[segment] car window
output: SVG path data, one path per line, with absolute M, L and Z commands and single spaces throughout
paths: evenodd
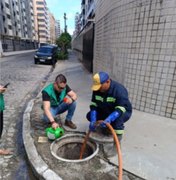
M 52 48 L 42 47 L 40 48 L 39 48 L 38 52 L 48 53 L 52 53 L 53 48 L 52 50 Z

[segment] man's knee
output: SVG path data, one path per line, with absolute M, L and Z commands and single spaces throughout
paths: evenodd
M 69 105 L 70 108 L 75 109 L 76 107 L 76 101 L 75 101 L 70 104 Z
M 90 121 L 90 111 L 89 111 L 86 116 L 87 120 Z

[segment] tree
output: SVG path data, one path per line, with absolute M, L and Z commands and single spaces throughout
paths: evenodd
M 71 46 L 71 35 L 69 33 L 65 32 L 63 33 L 62 33 L 60 37 L 56 40 L 56 44 L 61 48 L 61 52 L 65 54 L 67 54 L 67 48 L 70 48 Z

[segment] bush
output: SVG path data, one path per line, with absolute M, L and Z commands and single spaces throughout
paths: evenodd
M 63 52 L 59 52 L 57 55 L 57 59 L 60 60 L 64 60 L 68 59 L 68 54 L 64 54 Z

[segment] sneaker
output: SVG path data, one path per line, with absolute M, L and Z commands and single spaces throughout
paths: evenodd
M 77 128 L 75 124 L 71 121 L 65 120 L 65 126 L 67 126 L 71 128 L 72 129 L 76 129 Z

